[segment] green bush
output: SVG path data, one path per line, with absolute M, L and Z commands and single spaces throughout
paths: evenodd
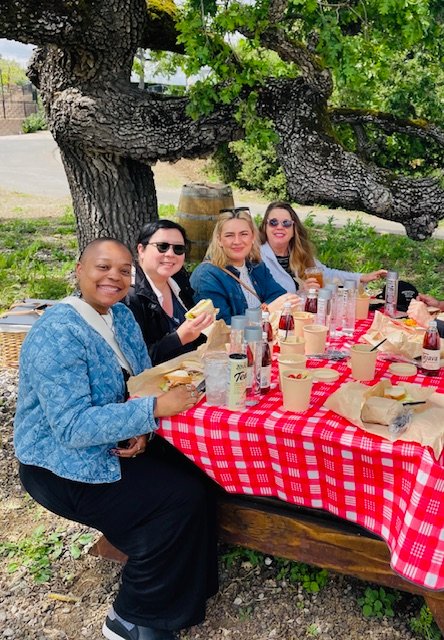
M 47 125 L 45 117 L 42 111 L 39 110 L 37 113 L 31 114 L 22 122 L 22 129 L 23 133 L 34 133 L 34 132 L 47 129 Z

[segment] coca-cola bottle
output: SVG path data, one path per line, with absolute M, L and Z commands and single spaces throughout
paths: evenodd
M 435 376 L 439 374 L 440 366 L 440 337 L 437 328 L 437 323 L 433 319 L 429 324 L 428 328 L 424 336 L 421 360 L 421 369 L 424 374 L 430 376 Z
M 316 314 L 317 312 L 318 301 L 317 300 L 317 293 L 316 289 L 309 289 L 305 305 L 305 311 L 308 312 Z
M 262 337 L 262 358 L 261 369 L 260 390 L 261 394 L 266 394 L 270 390 L 271 374 L 271 361 L 272 363 L 271 353 L 267 333 L 263 330 Z
M 285 302 L 283 308 L 279 322 L 278 329 L 278 339 L 284 341 L 291 337 L 295 336 L 295 330 L 294 319 L 291 310 L 291 302 Z

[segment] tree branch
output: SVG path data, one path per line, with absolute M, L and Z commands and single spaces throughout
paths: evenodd
M 386 134 L 401 133 L 424 139 L 432 139 L 440 145 L 444 147 L 444 131 L 437 126 L 425 120 L 421 120 L 403 119 L 387 113 L 353 109 L 330 109 L 329 113 L 331 121 L 336 124 L 364 125 L 369 124 L 383 130 Z

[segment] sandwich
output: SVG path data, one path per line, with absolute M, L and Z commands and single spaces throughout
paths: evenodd
M 396 386 L 392 386 L 388 387 L 384 390 L 384 397 L 402 402 L 406 399 L 407 395 L 406 391 L 404 387 L 400 385 Z
M 174 387 L 185 384 L 195 384 L 203 379 L 203 370 L 199 362 L 189 359 L 191 360 L 184 360 L 177 369 L 175 369 L 164 374 L 162 382 L 160 386 L 161 390 L 165 392 Z
M 378 424 L 389 426 L 404 412 L 404 408 L 401 402 L 385 397 L 374 396 L 367 399 L 361 410 L 361 418 L 363 422 Z
M 191 309 L 186 312 L 185 317 L 190 320 L 195 319 L 199 314 L 206 313 L 215 314 L 216 310 L 211 299 L 202 299 Z

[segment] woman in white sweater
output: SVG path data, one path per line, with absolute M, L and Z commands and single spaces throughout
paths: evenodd
M 382 269 L 366 274 L 356 273 L 335 269 L 328 268 L 315 258 L 314 251 L 306 230 L 293 208 L 287 202 L 277 201 L 269 204 L 259 229 L 261 243 L 261 253 L 262 259 L 276 281 L 289 292 L 294 292 L 301 288 L 319 287 L 318 281 L 311 277 L 307 277 L 305 273 L 306 268 L 317 266 L 323 270 L 324 280 L 337 281 L 354 280 L 358 285 L 359 281 L 364 284 L 386 275 L 387 271 Z

